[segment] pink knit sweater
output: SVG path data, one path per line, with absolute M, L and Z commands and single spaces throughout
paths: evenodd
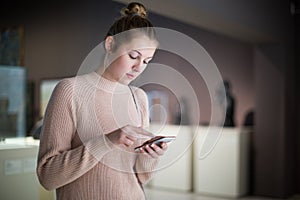
M 40 182 L 46 189 L 51 190 L 56 189 L 57 200 L 74 200 L 78 199 L 85 200 L 141 200 L 145 198 L 142 186 L 152 177 L 154 168 L 157 164 L 158 160 L 146 155 L 134 152 L 133 148 L 143 142 L 146 138 L 140 138 L 132 147 L 118 146 L 112 144 L 105 135 L 117 129 L 129 124 L 135 126 L 148 126 L 148 109 L 147 96 L 141 89 L 133 88 L 133 91 L 138 107 L 137 109 L 128 86 L 119 84 L 105 79 L 94 72 L 88 74 L 62 80 L 55 89 L 50 100 L 47 108 L 41 137 L 37 168 L 37 174 Z

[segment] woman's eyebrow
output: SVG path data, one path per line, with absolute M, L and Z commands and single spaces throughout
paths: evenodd
M 141 52 L 140 52 L 137 50 L 132 50 L 134 51 L 138 53 L 138 54 L 142 56 Z
M 137 50 L 132 50 L 136 52 L 140 55 L 141 57 L 142 55 L 142 53 Z M 152 59 L 154 57 L 148 57 L 144 59 L 150 59 L 151 58 Z

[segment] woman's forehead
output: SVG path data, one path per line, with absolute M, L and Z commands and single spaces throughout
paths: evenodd
M 127 42 L 123 43 L 121 46 L 126 49 L 129 50 L 136 50 L 141 49 L 139 50 L 146 49 L 156 49 L 158 45 L 158 42 L 156 40 L 150 39 L 146 36 L 140 36 L 132 39 Z

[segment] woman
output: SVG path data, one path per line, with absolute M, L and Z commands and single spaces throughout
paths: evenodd
M 48 104 L 41 137 L 37 169 L 37 173 L 41 184 L 48 190 L 56 189 L 57 200 L 63 199 L 116 200 L 137 200 L 146 199 L 142 187 L 151 178 L 159 157 L 167 150 L 167 144 L 163 143 L 159 145 L 150 145 L 140 148 L 137 153 L 133 149 L 154 135 L 143 129 L 149 125 L 147 96 L 141 89 L 127 85 L 142 73 L 153 56 L 158 45 L 152 24 L 146 18 L 146 9 L 140 3 L 131 3 L 123 11 L 124 15 L 113 24 L 106 37 L 104 45 L 106 55 L 102 65 L 97 71 L 75 77 L 62 80 L 56 87 Z

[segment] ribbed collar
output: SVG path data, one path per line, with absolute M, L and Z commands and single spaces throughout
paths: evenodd
M 94 72 L 89 73 L 87 78 L 92 82 L 94 86 L 107 92 L 114 93 L 119 92 L 123 93 L 124 92 L 128 92 L 129 87 L 127 86 L 129 85 L 120 84 L 122 83 L 112 81 L 105 78 L 97 73 L 98 72 L 92 71 Z

